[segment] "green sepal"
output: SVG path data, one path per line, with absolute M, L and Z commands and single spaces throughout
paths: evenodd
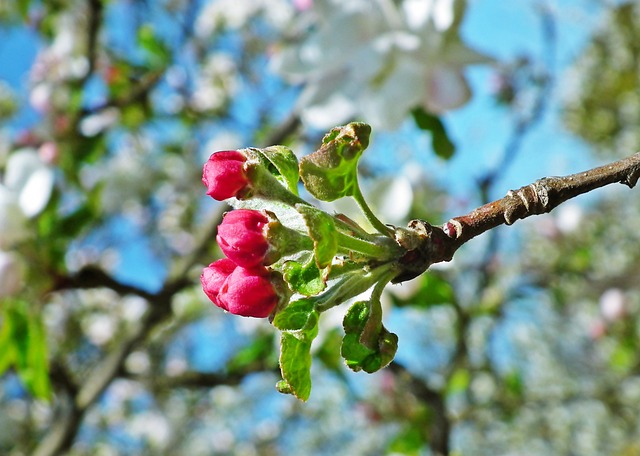
M 334 257 L 338 251 L 338 235 L 333 217 L 325 212 L 312 206 L 297 204 L 296 208 L 303 218 L 305 222 L 309 236 L 313 240 L 314 248 L 314 254 L 318 268 L 323 269 L 330 265 Z
M 311 256 L 307 262 L 302 263 L 295 261 L 289 261 L 284 264 L 283 269 L 283 277 L 293 291 L 306 296 L 315 296 L 324 290 L 326 286 L 325 278 L 322 270 L 317 267 L 313 257 Z
M 297 158 L 293 152 L 288 148 L 284 146 L 272 146 L 262 149 L 251 149 L 261 155 L 268 163 L 268 168 L 275 177 L 295 195 L 298 195 L 299 167 Z
M 359 158 L 368 145 L 371 129 L 369 125 L 357 122 L 353 122 L 345 126 L 333 128 L 323 139 L 321 147 L 311 154 L 302 158 L 299 165 L 300 175 L 307 190 L 316 198 L 323 201 L 333 201 L 342 197 L 354 195 L 358 191 L 357 176 L 357 167 Z
M 349 368 L 356 372 L 362 370 L 368 373 L 373 373 L 389 364 L 393 359 L 397 350 L 398 336 L 389 332 L 380 322 L 376 321 L 376 317 L 372 316 L 370 303 L 366 301 L 361 301 L 352 305 L 345 315 L 343 322 L 345 333 L 341 348 L 341 354 Z

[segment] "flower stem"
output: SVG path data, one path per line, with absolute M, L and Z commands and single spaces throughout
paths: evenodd
M 367 219 L 375 229 L 386 236 L 392 237 L 393 230 L 380 221 L 375 215 L 368 205 L 357 182 L 352 196 L 355 200 L 364 214 Z
M 336 229 L 339 246 L 347 250 L 363 254 L 381 261 L 387 260 L 398 256 L 397 244 L 389 245 L 384 245 L 380 243 L 365 240 L 352 236 L 350 236 Z M 389 238 L 384 238 L 385 242 Z
M 394 277 L 398 272 L 396 264 L 392 263 L 387 263 L 377 267 L 366 273 L 360 270 L 349 273 L 342 277 L 337 283 L 333 284 L 329 290 L 321 295 L 315 298 L 317 312 L 323 312 L 342 303 L 347 300 L 356 296 L 364 292 L 379 281 L 386 283 Z M 379 294 L 383 291 L 380 289 Z

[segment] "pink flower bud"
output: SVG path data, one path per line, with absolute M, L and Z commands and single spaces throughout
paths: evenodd
M 203 290 L 212 302 L 219 306 L 217 298 L 224 281 L 230 276 L 237 266 L 234 262 L 226 258 L 225 258 L 212 263 L 203 270 L 200 278 Z
M 244 268 L 251 268 L 262 264 L 265 258 L 269 245 L 265 233 L 265 227 L 269 221 L 267 217 L 260 211 L 244 209 L 238 209 L 227 213 L 218 228 L 217 241 L 220 247 L 227 257 L 238 265 Z
M 207 194 L 216 200 L 221 201 L 238 195 L 247 185 L 249 181 L 244 168 L 246 158 L 240 151 L 222 151 L 213 153 L 203 167 L 203 174 L 202 181 L 207 188 Z
M 247 269 L 238 266 L 233 272 L 224 282 L 217 296 L 217 305 L 233 314 L 243 316 L 260 318 L 264 318 L 270 315 L 275 308 L 278 301 L 278 297 L 274 287 L 270 280 L 268 271 L 264 267 L 259 268 Z

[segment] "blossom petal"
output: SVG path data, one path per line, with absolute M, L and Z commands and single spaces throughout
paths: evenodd
M 32 217 L 38 214 L 44 209 L 50 198 L 52 192 L 54 181 L 54 174 L 52 169 L 44 166 L 32 173 L 19 194 L 19 205 L 23 212 L 28 217 Z

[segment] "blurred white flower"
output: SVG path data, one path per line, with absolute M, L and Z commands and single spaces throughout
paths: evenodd
M 112 316 L 104 314 L 93 314 L 81 322 L 83 329 L 88 339 L 94 344 L 98 346 L 104 345 L 111 340 L 117 328 L 115 320 Z
M 9 252 L 0 251 L 0 298 L 3 298 L 15 295 L 21 289 L 24 273 L 24 266 L 17 255 Z
M 87 137 L 93 137 L 105 130 L 117 122 L 120 116 L 120 111 L 116 108 L 108 108 L 94 114 L 89 115 L 82 119 L 79 125 L 80 132 Z
M 55 22 L 55 28 L 56 34 L 50 46 L 43 48 L 38 54 L 32 67 L 30 77 L 33 83 L 44 81 L 57 82 L 69 79 L 77 79 L 85 76 L 89 68 L 89 63 L 85 55 L 85 43 L 78 37 L 83 35 L 86 25 L 87 17 L 83 8 L 76 8 L 67 13 L 57 15 Z
M 46 82 L 42 82 L 35 85 L 31 90 L 29 96 L 29 101 L 31 105 L 37 112 L 41 113 L 45 113 L 49 111 L 51 107 L 51 103 L 52 85 Z
M 578 229 L 583 221 L 584 215 L 583 210 L 579 205 L 570 203 L 557 208 L 556 221 L 557 227 L 563 234 L 568 234 Z
M 296 23 L 313 23 L 310 34 L 300 43 L 283 47 L 272 59 L 272 69 L 293 82 L 304 82 L 305 86 L 298 105 L 303 121 L 312 127 L 324 129 L 357 117 L 369 122 L 376 129 L 396 129 L 412 109 L 420 106 L 434 113 L 439 113 L 459 107 L 469 99 L 471 92 L 463 74 L 464 66 L 491 62 L 489 58 L 467 47 L 461 40 L 457 31 L 457 25 L 464 9 L 458 0 L 406 0 L 399 5 L 389 0 L 355 0 L 345 3 L 338 0 L 316 0 L 312 8 L 295 18 Z
M 217 53 L 211 55 L 203 65 L 202 69 L 196 81 L 195 89 L 190 101 L 192 108 L 198 111 L 212 111 L 222 108 L 229 99 L 237 91 L 238 85 L 238 75 L 236 63 L 232 57 L 223 53 Z
M 28 237 L 29 231 L 26 227 L 27 219 L 36 216 L 44 209 L 50 198 L 53 189 L 54 179 L 53 170 L 42 161 L 34 149 L 21 149 L 10 155 L 6 164 L 4 180 L 0 185 L 0 248 L 6 248 Z
M 233 29 L 242 29 L 252 17 L 262 14 L 266 22 L 277 29 L 285 27 L 289 22 L 294 12 L 289 0 L 210 0 L 201 10 L 195 24 L 195 33 L 198 38 L 207 39 L 220 28 L 225 27 Z
M 33 217 L 42 211 L 49 200 L 53 188 L 54 178 L 53 170 L 42 161 L 35 150 L 31 149 L 22 149 L 13 153 L 8 160 L 5 172 L 4 186 L 9 190 L 15 193 L 17 197 L 19 206 L 23 212 L 28 217 Z
M 601 313 L 604 319 L 611 322 L 621 318 L 625 313 L 625 296 L 623 291 L 617 288 L 610 288 L 601 295 L 599 303 Z
M 163 447 L 169 442 L 171 435 L 171 427 L 166 418 L 159 413 L 151 411 L 146 411 L 135 415 L 131 421 L 130 430 L 133 436 L 141 437 L 148 441 L 154 447 Z

